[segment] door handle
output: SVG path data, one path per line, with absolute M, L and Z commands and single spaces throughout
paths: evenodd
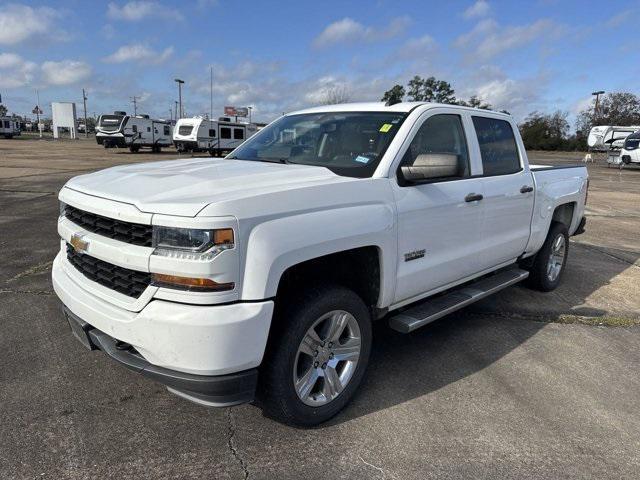
M 521 187 L 520 192 L 522 194 L 531 192 L 534 190 L 533 186 L 525 185 Z
M 470 202 L 479 201 L 483 199 L 483 195 L 482 194 L 470 193 L 465 197 L 465 202 Z

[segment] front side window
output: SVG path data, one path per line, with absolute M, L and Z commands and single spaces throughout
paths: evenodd
M 329 113 L 315 113 L 284 116 L 252 136 L 241 146 L 235 150 L 231 158 L 246 160 L 301 164 L 325 167 L 339 175 L 362 178 L 372 176 L 405 117 L 404 113 L 388 112 L 333 112 Z
M 470 176 L 469 157 L 467 144 L 461 119 L 459 115 L 449 114 L 439 114 L 430 117 L 424 122 L 413 139 L 403 158 L 401 166 L 414 167 L 420 165 L 428 160 L 433 161 L 434 157 L 439 156 L 443 162 L 454 161 L 457 165 L 457 173 L 453 178 L 464 178 Z
M 504 120 L 485 117 L 473 116 L 473 121 L 480 148 L 483 167 L 483 172 L 485 176 L 501 175 L 515 173 L 521 170 L 519 155 L 515 137 L 510 123 Z
M 214 129 L 209 129 L 209 137 L 215 138 L 216 136 L 216 130 Z
M 242 129 L 237 128 L 235 129 L 234 130 L 234 139 L 239 140 L 244 139 L 244 130 Z
M 138 129 L 137 125 L 133 125 L 132 127 L 132 131 L 135 133 L 139 132 L 138 131 Z
M 226 127 L 222 127 L 220 130 L 220 135 L 222 139 L 230 139 L 231 137 L 231 128 Z
M 164 134 L 165 136 L 169 136 L 170 134 L 170 127 L 167 125 L 165 125 L 164 128 Z

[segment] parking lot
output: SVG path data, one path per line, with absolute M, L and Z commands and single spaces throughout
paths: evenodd
M 564 285 L 546 295 L 517 286 L 406 336 L 391 330 L 382 322 L 376 325 L 372 361 L 362 391 L 345 411 L 321 428 L 306 430 L 283 426 L 263 417 L 253 405 L 210 410 L 175 397 L 160 386 L 117 365 L 99 352 L 89 353 L 71 336 L 50 283 L 50 267 L 59 245 L 56 229 L 58 189 L 72 176 L 123 163 L 177 158 L 176 152 L 131 154 L 126 150 L 105 150 L 90 140 L 58 141 L 28 139 L 0 140 L 0 246 L 2 250 L 0 298 L 0 478 L 100 478 L 331 479 L 520 478 L 543 479 L 576 478 L 639 478 L 640 466 L 640 169 L 607 168 L 603 163 L 588 165 L 591 181 L 585 234 L 572 239 Z M 531 163 L 559 164 L 580 162 L 582 154 L 530 153 Z

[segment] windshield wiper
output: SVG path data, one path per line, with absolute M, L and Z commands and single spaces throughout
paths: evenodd
M 269 163 L 273 163 L 292 164 L 297 162 L 293 162 L 287 158 L 259 158 L 247 159 L 241 158 L 234 156 L 230 156 L 232 157 L 226 157 L 226 159 L 231 160 L 233 159 L 249 161 L 256 161 Z

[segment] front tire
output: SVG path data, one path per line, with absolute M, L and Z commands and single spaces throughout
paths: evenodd
M 368 364 L 372 341 L 371 318 L 368 310 L 361 298 L 349 289 L 338 286 L 317 288 L 305 295 L 298 296 L 296 303 L 284 307 L 275 320 L 268 350 L 263 363 L 258 395 L 265 414 L 285 423 L 302 426 L 314 426 L 332 418 L 351 400 L 363 378 Z
M 528 285 L 532 288 L 544 292 L 548 292 L 556 289 L 560 283 L 564 272 L 569 250 L 569 239 L 567 227 L 561 223 L 552 223 L 547 237 L 541 249 L 537 254 L 530 270 L 530 275 L 528 279 Z

